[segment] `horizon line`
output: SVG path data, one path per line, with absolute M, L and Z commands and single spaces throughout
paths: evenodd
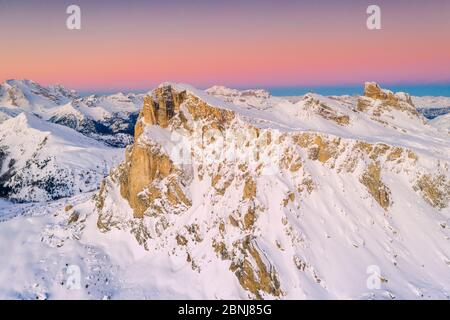
M 241 85 L 223 84 L 217 83 L 209 85 L 198 85 L 194 84 L 193 86 L 201 90 L 205 90 L 213 86 L 223 86 L 232 89 L 242 90 L 261 89 L 265 90 L 276 96 L 304 95 L 309 92 L 318 93 L 324 95 L 353 95 L 362 93 L 366 82 L 374 82 L 380 85 L 381 88 L 397 92 L 405 92 L 415 96 L 441 96 L 450 97 L 450 80 L 432 82 L 428 81 L 420 82 L 387 82 L 370 80 L 354 83 L 346 83 L 332 84 L 328 83 L 320 84 L 311 84 L 307 85 L 303 84 L 269 85 L 260 84 L 248 85 Z M 152 90 L 160 84 L 167 82 L 172 83 L 181 83 L 190 84 L 189 82 L 175 81 L 164 81 L 148 86 L 123 87 L 113 86 L 109 88 L 99 88 L 98 86 L 91 89 L 79 88 L 60 83 L 44 83 L 30 79 L 22 79 L 13 78 L 3 80 L 2 83 L 9 81 L 30 81 L 47 86 L 56 86 L 60 85 L 69 90 L 75 90 L 80 96 L 99 95 L 105 95 L 119 93 L 125 93 L 144 94 Z
M 364 93 L 364 82 L 359 84 L 317 85 L 239 85 L 235 86 L 216 84 L 205 86 L 193 86 L 201 90 L 205 90 L 216 85 L 238 90 L 250 90 L 263 89 L 275 96 L 289 96 L 288 92 L 293 92 L 298 91 L 298 95 L 303 95 L 309 92 L 313 92 L 321 94 L 332 95 L 351 95 Z M 415 96 L 441 96 L 450 97 L 450 81 L 446 82 L 422 83 L 385 83 L 374 81 L 383 89 L 391 90 L 397 92 L 405 92 Z M 151 85 L 145 89 L 137 87 L 135 88 L 120 88 L 85 90 L 75 90 L 81 95 L 91 95 L 95 94 L 99 95 L 119 93 L 126 93 L 145 94 L 159 85 Z M 326 92 L 342 92 L 342 94 L 337 93 L 335 94 L 331 93 L 327 94 Z M 171 82 L 174 83 L 182 83 L 180 82 Z

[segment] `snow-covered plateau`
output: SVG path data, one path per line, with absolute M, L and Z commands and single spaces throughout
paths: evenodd
M 450 299 L 450 118 L 443 111 L 430 122 L 419 108 L 449 107 L 444 97 L 415 97 L 382 89 L 375 83 L 366 83 L 364 96 L 325 96 L 312 93 L 297 97 L 275 97 L 263 90 L 238 90 L 217 86 L 203 91 L 184 84 L 164 83 L 145 95 L 124 94 L 82 97 L 59 86 L 44 87 L 30 81 L 6 81 L 0 88 L 0 294 L 2 299 Z

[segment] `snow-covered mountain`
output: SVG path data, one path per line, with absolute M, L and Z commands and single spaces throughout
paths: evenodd
M 310 93 L 294 103 L 265 95 L 211 89 L 206 93 L 184 85 L 164 84 L 146 98 L 136 127 L 135 144 L 127 149 L 126 159 L 104 182 L 95 202 L 100 230 L 107 233 L 118 229 L 134 235 L 138 243 L 147 249 L 152 262 L 146 269 L 162 270 L 164 262 L 172 266 L 173 273 L 183 278 L 184 286 L 198 295 L 213 298 L 444 298 L 450 297 L 449 269 L 450 265 L 449 226 L 450 176 L 449 170 L 450 146 L 448 136 L 428 125 L 413 105 L 409 95 L 382 90 L 375 83 L 367 83 L 364 96 L 327 98 Z M 379 287 L 376 291 L 367 284 L 369 270 L 380 270 L 375 279 Z M 161 281 L 159 290 L 168 290 Z
M 6 252 L 12 233 L 17 241 L 28 243 L 13 250 L 22 259 L 6 259 L 0 273 L 0 298 L 119 298 L 302 299 L 409 299 L 450 298 L 450 140 L 447 132 L 430 124 L 417 110 L 409 94 L 386 91 L 374 83 L 366 83 L 364 96 L 325 97 L 315 94 L 289 98 L 275 97 L 262 90 L 240 91 L 216 86 L 203 92 L 187 85 L 165 83 L 143 98 L 143 105 L 134 131 L 134 143 L 126 148 L 124 161 L 112 171 L 95 194 L 83 194 L 42 205 L 0 203 L 0 244 L 0 252 Z M 81 286 L 73 291 L 66 289 L 67 267 L 79 267 Z M 13 270 L 20 275 L 12 281 L 7 277 Z M 9 219 L 24 214 L 28 219 Z M 30 254 L 32 250 L 43 254 Z
M 46 87 L 30 80 L 8 80 L 0 85 L 0 104 L 6 106 L 11 106 L 20 108 L 25 111 L 38 114 L 44 114 L 53 107 L 61 105 L 69 102 L 73 99 L 78 97 L 77 93 L 72 90 L 68 90 L 59 85 Z
M 79 193 L 96 190 L 105 175 L 109 172 L 109 168 L 121 159 L 121 150 L 108 147 L 69 128 L 47 122 L 27 112 L 23 112 L 17 116 L 7 120 L 0 124 L 0 196 L 17 201 L 45 201 L 74 195 Z
M 23 111 L 33 114 L 45 120 L 67 126 L 95 139 L 105 142 L 110 145 L 118 147 L 123 147 L 131 143 L 135 124 L 139 110 L 142 105 L 142 95 L 121 93 L 105 96 L 94 95 L 81 98 L 74 90 L 68 90 L 61 86 L 42 86 L 30 80 L 9 80 L 0 85 L 0 123 L 6 119 L 15 116 Z

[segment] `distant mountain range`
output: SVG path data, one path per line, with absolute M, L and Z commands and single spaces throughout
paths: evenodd
M 69 90 L 59 85 L 53 86 L 43 86 L 30 80 L 8 80 L 0 85 L 0 122 L 25 111 L 47 121 L 67 126 L 85 135 L 104 142 L 112 147 L 124 147 L 132 143 L 134 128 L 145 94 L 123 93 L 118 93 L 110 95 L 98 95 L 80 96 L 73 90 Z M 450 97 L 412 97 L 412 101 L 420 113 L 430 120 L 450 112 Z M 263 90 L 234 90 L 235 93 L 240 92 L 245 96 L 246 92 L 257 92 L 268 97 L 270 93 Z M 225 87 L 215 86 L 205 91 L 224 90 L 233 91 Z
M 42 86 L 30 80 L 9 80 L 0 85 L 0 119 L 7 119 L 25 111 L 47 121 L 67 126 L 85 135 L 104 142 L 115 147 L 123 147 L 131 143 L 135 124 L 139 110 L 143 102 L 143 95 L 118 93 L 113 95 L 80 97 L 75 91 L 66 89 L 61 86 Z

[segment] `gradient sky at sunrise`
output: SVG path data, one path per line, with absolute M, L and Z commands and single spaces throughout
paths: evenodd
M 0 0 L 0 80 L 15 78 L 28 78 L 45 84 L 58 83 L 79 90 L 147 89 L 163 81 L 185 82 L 201 87 L 217 84 L 239 87 L 278 86 L 339 85 L 358 84 L 370 79 L 383 83 L 419 83 L 450 82 L 450 0 L 329 1 L 247 0 L 216 1 L 212 0 L 116 1 L 59 0 L 50 1 Z M 382 10 L 382 31 L 369 31 L 366 27 L 366 9 L 369 4 L 378 4 Z M 82 10 L 82 31 L 66 30 L 66 9 L 69 4 L 78 4 Z

